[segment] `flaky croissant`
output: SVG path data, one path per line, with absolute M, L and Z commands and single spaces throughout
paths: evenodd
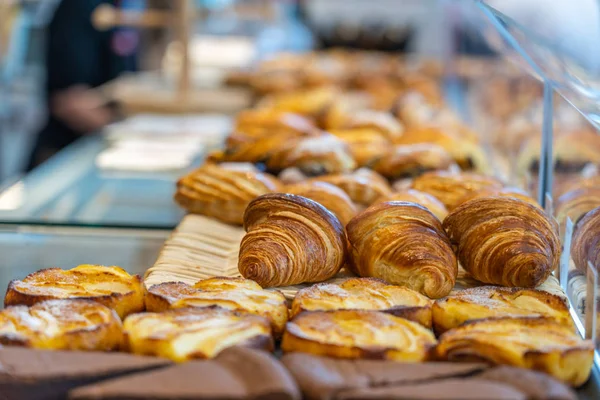
M 343 141 L 349 146 L 351 153 L 359 167 L 371 166 L 374 162 L 388 154 L 391 143 L 386 137 L 377 131 L 370 128 L 354 128 L 352 129 L 344 129 L 332 130 L 331 133 Z
M 235 122 L 234 131 L 253 138 L 259 138 L 275 134 L 307 135 L 313 132 L 317 128 L 310 120 L 303 116 L 296 114 L 284 112 L 278 112 L 267 109 L 252 109 L 241 111 L 236 117 Z
M 576 227 L 572 241 L 571 250 L 572 258 L 577 268 L 584 273 L 587 273 L 588 261 L 592 263 L 592 265 L 596 267 L 600 266 L 600 207 L 593 210 L 588 212 L 579 222 Z
M 491 197 L 495 196 L 504 197 L 509 197 L 519 199 L 531 204 L 537 207 L 540 207 L 539 203 L 533 198 L 525 191 L 521 189 L 514 187 L 505 187 L 501 188 L 495 187 L 484 189 L 481 191 L 468 193 L 464 198 L 459 201 L 459 204 L 461 204 L 472 199 L 482 197 Z
M 448 295 L 454 286 L 458 270 L 456 257 L 440 222 L 433 214 L 423 207 L 414 203 L 400 202 L 388 202 L 374 205 L 355 217 L 347 226 L 348 238 L 351 244 L 349 268 L 358 275 L 376 277 L 391 283 L 408 287 L 432 298 L 439 298 Z
M 390 152 L 380 157 L 378 161 L 374 163 L 373 169 L 390 180 L 394 180 L 413 177 L 420 175 L 425 172 L 440 170 L 445 170 L 455 164 L 453 157 L 441 147 L 436 145 L 423 143 L 425 144 L 405 145 L 395 146 Z
M 244 212 L 251 200 L 263 194 L 279 190 L 280 185 L 276 178 L 266 174 L 240 170 L 211 164 L 207 164 L 178 180 L 175 201 L 189 212 L 205 215 L 215 218 L 227 223 L 242 224 Z
M 317 181 L 305 181 L 293 185 L 289 185 L 284 188 L 285 192 L 308 198 L 315 201 L 323 206 L 336 215 L 344 227 L 358 212 L 357 208 L 347 194 L 341 189 L 329 183 Z
M 430 211 L 441 221 L 447 216 L 448 212 L 443 203 L 433 196 L 427 193 L 418 191 L 413 189 L 404 189 L 387 196 L 382 197 L 375 203 L 381 203 L 393 201 L 412 202 L 425 207 Z
M 513 287 L 535 287 L 543 283 L 558 265 L 560 256 L 560 247 L 556 224 L 539 208 L 518 199 L 502 197 L 485 197 L 471 200 L 452 210 L 443 223 L 452 243 L 456 246 L 459 260 L 464 269 L 481 282 Z
M 392 190 L 385 178 L 373 171 L 369 169 L 362 168 L 351 173 L 345 174 L 329 175 L 321 176 L 314 179 L 319 181 L 326 182 L 338 187 L 346 192 L 354 203 L 365 207 L 374 203 L 379 197 L 391 194 Z
M 333 214 L 315 201 L 300 196 L 289 194 L 276 193 L 260 196 L 249 204 L 244 216 L 244 226 L 247 232 L 242 241 L 240 247 L 238 266 L 240 274 L 245 278 L 254 280 L 263 287 L 286 286 L 309 282 L 320 282 L 335 276 L 344 263 L 346 256 L 346 236 L 343 226 Z
M 598 187 L 584 187 L 572 190 L 564 194 L 557 199 L 555 206 L 555 213 L 557 220 L 561 226 L 565 225 L 567 218 L 571 219 L 576 224 L 580 218 L 588 212 L 600 206 L 600 186 Z
M 241 162 L 262 163 L 268 161 L 274 153 L 288 146 L 293 146 L 301 140 L 303 136 L 289 135 L 277 135 L 267 136 L 257 139 L 247 137 L 236 133 L 232 135 L 227 139 L 226 148 L 222 153 L 217 161 L 222 162 Z

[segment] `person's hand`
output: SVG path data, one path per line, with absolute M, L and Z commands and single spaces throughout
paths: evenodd
M 112 115 L 109 109 L 105 107 L 105 99 L 93 90 L 86 86 L 78 85 L 57 93 L 51 98 L 50 112 L 72 129 L 82 134 L 90 133 L 95 131 L 110 123 L 112 118 Z

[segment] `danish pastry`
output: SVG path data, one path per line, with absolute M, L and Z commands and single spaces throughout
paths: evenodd
M 445 170 L 454 165 L 454 160 L 442 147 L 431 144 L 416 144 L 414 145 L 401 145 L 397 146 L 390 152 L 382 157 L 373 165 L 373 169 L 390 180 L 394 180 L 414 177 L 426 172 L 438 170 Z
M 309 282 L 320 282 L 335 276 L 343 265 L 346 257 L 346 235 L 340 222 L 331 212 L 315 201 L 297 195 L 276 193 L 260 196 L 249 204 L 244 217 L 244 226 L 247 233 L 242 240 L 240 247 L 238 266 L 241 275 L 256 282 L 263 287 L 286 286 Z
M 433 196 L 427 193 L 412 189 L 404 189 L 387 196 L 382 197 L 375 203 L 381 203 L 393 201 L 410 202 L 418 204 L 426 208 L 436 216 L 441 222 L 447 216 L 448 212 L 443 203 Z
M 339 219 L 343 226 L 346 226 L 349 221 L 357 214 L 358 210 L 347 194 L 341 189 L 335 186 L 325 182 L 315 181 L 308 181 L 287 186 L 286 185 L 285 192 L 305 197 L 315 201 L 323 206 L 334 214 Z
M 449 241 L 439 220 L 427 209 L 415 203 L 397 202 L 388 202 L 374 205 L 358 215 L 348 224 L 347 230 L 350 247 L 349 268 L 358 275 L 363 276 L 380 278 L 390 283 L 405 286 L 417 291 L 431 298 L 439 298 L 448 295 L 454 286 L 458 271 L 457 261 Z
M 586 214 L 576 226 L 574 235 L 572 240 L 571 249 L 572 258 L 577 268 L 586 275 L 589 261 L 596 267 L 600 266 L 600 206 Z
M 514 287 L 534 288 L 543 283 L 558 265 L 560 257 L 560 246 L 556 224 L 539 208 L 518 199 L 502 197 L 485 197 L 471 200 L 458 207 L 447 216 L 443 224 L 453 245 L 457 246 L 457 254 L 462 267 L 476 279 L 485 283 Z
M 328 183 L 338 187 L 348 194 L 352 201 L 360 206 L 366 207 L 374 203 L 379 197 L 391 194 L 392 190 L 385 178 L 370 169 L 363 168 L 348 174 L 328 175 L 315 178 L 316 180 Z

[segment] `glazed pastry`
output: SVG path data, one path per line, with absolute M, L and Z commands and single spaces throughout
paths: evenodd
M 30 307 L 22 305 L 8 307 L 0 311 L 0 345 L 29 347 L 38 349 L 53 350 L 114 351 L 122 345 L 123 337 L 121 322 L 115 311 L 95 301 L 78 299 L 74 300 L 61 299 L 42 301 Z
M 475 198 L 486 197 L 504 197 L 515 198 L 524 201 L 537 207 L 541 207 L 537 201 L 529 195 L 524 190 L 514 187 L 492 187 L 477 191 L 468 193 L 465 197 L 458 201 L 459 205 L 465 202 Z
M 317 181 L 309 181 L 285 186 L 285 192 L 308 198 L 317 202 L 333 213 L 339 220 L 342 224 L 342 226 L 346 226 L 351 219 L 357 214 L 358 210 L 347 194 L 341 189 L 329 183 Z
M 254 280 L 263 287 L 288 286 L 308 282 L 321 282 L 335 276 L 344 264 L 346 252 L 346 237 L 343 226 L 333 214 L 317 202 L 297 195 L 276 193 L 260 196 L 249 204 L 244 217 L 244 226 L 247 232 L 242 241 L 240 247 L 238 266 L 240 274 L 245 278 Z
M 281 93 L 264 97 L 259 104 L 259 108 L 267 108 L 276 111 L 284 111 L 309 116 L 316 116 L 321 112 L 339 96 L 339 92 L 337 88 L 329 86 L 320 87 Z
M 494 178 L 470 173 L 455 174 L 450 172 L 439 171 L 424 174 L 414 179 L 411 187 L 417 190 L 431 194 L 443 202 L 447 209 L 451 211 L 459 205 L 466 197 L 485 190 L 502 189 L 503 185 L 500 181 Z
M 276 153 L 300 142 L 304 136 L 298 135 L 270 135 L 258 139 L 250 138 L 244 135 L 238 133 L 234 133 L 227 138 L 225 151 L 217 157 L 212 156 L 211 159 L 217 162 L 240 162 L 265 163 Z
M 437 335 L 457 327 L 468 321 L 497 317 L 522 316 L 543 316 L 552 318 L 558 323 L 574 330 L 573 322 L 567 305 L 563 299 L 557 296 L 541 290 L 518 288 L 509 288 L 493 286 L 483 286 L 461 290 L 436 301 L 433 307 L 433 324 Z
M 402 145 L 394 147 L 392 151 L 380 158 L 373 166 L 374 170 L 387 178 L 391 180 L 414 177 L 426 172 L 438 170 L 445 170 L 451 167 L 454 163 L 453 158 L 441 146 L 426 144 L 417 144 L 413 145 Z
M 243 346 L 273 351 L 273 342 L 269 320 L 259 316 L 216 307 L 205 307 L 203 308 L 189 308 L 173 309 L 158 313 L 152 313 L 148 312 L 131 315 L 125 319 L 123 326 L 126 336 L 126 345 L 128 350 L 135 354 L 156 356 L 170 359 L 176 362 L 182 362 L 194 359 L 206 359 L 215 357 L 224 349 L 235 346 Z
M 270 321 L 273 331 L 277 336 L 282 333 L 288 318 L 288 310 L 285 297 L 279 291 L 268 291 L 263 289 L 255 282 L 241 278 L 216 277 L 198 281 L 195 285 L 191 286 L 182 282 L 168 282 L 152 286 L 147 291 L 145 299 L 147 312 L 161 312 L 169 309 L 193 307 L 203 307 L 216 306 L 237 311 L 247 312 L 264 317 Z
M 555 215 L 561 227 L 565 226 L 567 218 L 570 218 L 575 225 L 587 212 L 600 206 L 600 186 L 596 187 L 586 187 L 575 189 L 565 193 L 556 200 L 555 209 Z
M 353 202 L 361 206 L 366 207 L 374 203 L 379 197 L 391 194 L 391 189 L 389 183 L 382 176 L 371 170 L 363 168 L 348 174 L 330 175 L 314 178 L 316 180 L 332 184 L 338 187 L 346 192 Z
M 392 143 L 380 133 L 372 128 L 353 128 L 355 129 L 334 130 L 330 132 L 348 145 L 352 155 L 359 167 L 364 167 L 372 165 L 373 163 L 387 154 Z
M 351 115 L 348 122 L 348 127 L 352 129 L 368 129 L 377 131 L 384 135 L 386 139 L 392 142 L 396 140 L 402 136 L 404 132 L 403 126 L 394 118 L 392 114 L 386 112 L 371 110 L 358 110 Z
M 274 134 L 281 135 L 290 135 L 295 136 L 310 135 L 316 128 L 310 120 L 300 115 L 286 112 L 276 112 L 266 109 L 252 109 L 241 111 L 236 117 L 234 131 L 253 138 L 260 138 Z
M 427 193 L 412 189 L 404 189 L 378 199 L 376 203 L 381 203 L 393 201 L 409 202 L 418 204 L 426 208 L 436 216 L 442 222 L 447 215 L 449 213 L 443 203 L 435 197 Z
M 398 202 L 389 202 L 375 205 L 356 216 L 347 226 L 348 238 L 351 246 L 349 262 L 350 269 L 358 275 L 379 278 L 393 284 L 409 287 L 431 298 L 438 298 L 448 295 L 454 286 L 458 270 L 456 258 L 440 222 L 432 213 L 422 206 L 414 203 Z
M 419 362 L 427 360 L 430 351 L 436 343 L 435 338 L 431 331 L 419 324 L 390 314 L 374 311 L 337 310 L 335 311 L 317 311 L 300 314 L 287 324 L 282 343 L 282 350 L 286 353 L 299 352 L 336 358 L 365 359 L 384 359 L 407 362 Z
M 290 167 L 280 172 L 277 177 L 282 184 L 287 185 L 291 185 L 303 182 L 310 178 L 304 174 L 299 168 L 294 167 Z
M 571 250 L 572 258 L 577 268 L 586 275 L 589 261 L 594 266 L 598 267 L 600 264 L 600 207 L 598 207 L 588 213 L 577 223 L 572 241 Z
M 592 342 L 583 340 L 571 328 L 557 323 L 552 318 L 538 317 L 503 317 L 475 321 L 449 331 L 441 336 L 437 349 L 438 356 L 442 359 L 450 361 L 482 361 L 537 370 L 548 374 L 573 386 L 579 386 L 587 381 L 592 366 L 594 347 Z
M 502 197 L 485 197 L 468 201 L 449 213 L 443 224 L 453 245 L 457 246 L 457 254 L 462 267 L 476 279 L 484 283 L 515 287 L 534 288 L 543 283 L 554 269 L 558 267 L 560 256 L 560 246 L 556 224 L 539 208 L 518 199 Z
M 53 299 L 83 299 L 95 301 L 115 310 L 122 319 L 129 314 L 144 311 L 144 297 L 141 279 L 139 275 L 131 275 L 121 268 L 116 266 L 107 267 L 98 265 L 81 265 L 69 270 L 54 268 L 44 269 L 33 273 L 21 280 L 14 280 L 9 283 L 4 302 L 5 307 L 17 305 L 23 305 L 32 306 L 40 302 Z
M 267 162 L 267 168 L 271 171 L 280 171 L 290 167 L 296 167 L 306 174 L 311 176 L 329 174 L 342 173 L 351 171 L 356 167 L 356 163 L 347 144 L 333 135 L 325 134 L 320 136 L 308 138 L 304 138 L 298 141 L 291 141 L 287 143 L 274 152 Z
M 418 292 L 402 286 L 390 285 L 378 279 L 372 278 L 349 278 L 339 282 L 318 284 L 299 290 L 292 303 L 291 316 L 293 317 L 305 311 L 356 310 L 368 310 L 381 311 L 419 323 L 427 328 L 431 328 L 432 317 L 431 312 L 432 301 Z
M 207 164 L 192 172 L 178 181 L 175 197 L 177 203 L 191 213 L 196 213 L 216 218 L 226 223 L 239 224 L 243 222 L 244 211 L 251 200 L 263 194 L 276 191 L 280 188 L 278 181 L 273 177 L 267 174 L 237 171 L 210 164 Z

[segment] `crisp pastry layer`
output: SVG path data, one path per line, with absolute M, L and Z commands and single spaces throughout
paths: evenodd
M 586 214 L 576 226 L 574 235 L 572 240 L 571 249 L 572 258 L 577 268 L 586 275 L 589 261 L 594 266 L 600 265 L 600 206 Z
M 268 291 L 261 288 L 256 282 L 241 278 L 216 277 L 199 281 L 193 286 L 180 282 L 168 282 L 152 286 L 147 291 L 145 299 L 147 312 L 160 312 L 173 308 L 200 307 L 217 306 L 228 309 L 247 312 L 265 317 L 271 322 L 274 333 L 278 335 L 282 333 L 288 318 L 288 310 L 285 297 L 279 291 Z
M 0 345 L 15 346 L 21 346 L 49 350 L 61 350 L 110 351 L 119 349 L 123 342 L 123 335 L 121 322 L 115 311 L 95 301 L 78 299 L 74 300 L 62 299 L 42 301 L 30 307 L 23 305 L 12 306 L 0 311 Z
M 343 226 L 346 226 L 349 221 L 357 214 L 358 210 L 348 195 L 341 189 L 329 183 L 317 181 L 306 181 L 295 184 L 286 186 L 284 190 L 289 193 L 305 197 L 315 201 L 323 206 L 330 211 L 339 219 Z
M 433 333 L 419 324 L 393 315 L 376 311 L 339 310 L 323 312 L 319 311 L 302 313 L 288 323 L 283 337 L 282 348 L 284 352 L 300 352 L 337 358 L 370 359 L 385 359 L 409 362 L 418 362 L 427 360 L 431 348 L 437 343 Z
M 224 309 L 219 307 L 206 307 L 204 308 L 186 308 L 169 310 L 159 313 L 141 313 L 132 315 L 125 319 L 123 326 L 125 332 L 127 349 L 134 354 L 151 355 L 168 358 L 176 362 L 181 362 L 193 359 L 204 359 L 211 358 L 219 354 L 224 349 L 234 346 L 245 346 L 273 350 L 273 344 L 270 324 L 267 319 L 256 315 Z
M 448 152 L 443 148 L 437 145 L 424 143 L 419 144 L 395 146 L 390 152 L 379 159 L 373 166 L 374 170 L 389 179 L 393 180 L 417 176 L 425 172 L 439 170 L 446 170 L 455 164 L 454 160 Z
M 351 153 L 356 162 L 358 167 L 369 167 L 388 153 L 391 143 L 384 134 L 373 128 L 353 128 L 349 129 L 337 129 L 330 132 L 348 145 Z
M 141 278 L 137 275 L 131 275 L 118 266 L 81 265 L 69 270 L 65 270 L 58 268 L 52 268 L 40 270 L 29 275 L 22 280 L 14 280 L 9 283 L 5 298 L 4 305 L 9 306 L 21 304 L 31 306 L 39 302 L 52 299 L 87 299 L 96 301 L 116 311 L 122 319 L 129 314 L 145 310 Z
M 560 258 L 560 247 L 556 223 L 547 216 L 545 212 L 538 207 L 517 199 L 504 197 L 485 197 L 471 200 L 463 204 L 451 212 L 444 221 L 443 225 L 452 243 L 456 246 L 459 260 L 464 269 L 481 282 L 506 286 L 534 288 L 543 283 L 558 265 Z
M 435 197 L 427 193 L 412 189 L 403 189 L 386 196 L 379 198 L 376 203 L 380 203 L 394 201 L 410 202 L 418 204 L 426 208 L 436 216 L 441 222 L 448 215 L 448 211 L 442 202 Z
M 458 272 L 457 261 L 450 243 L 439 220 L 427 209 L 415 203 L 399 202 L 388 202 L 374 205 L 355 217 L 347 226 L 348 238 L 351 246 L 349 261 L 349 266 L 352 271 L 361 276 L 380 278 L 390 283 L 405 286 L 417 291 L 431 298 L 438 298 L 448 295 L 454 286 Z
M 315 178 L 316 180 L 332 184 L 340 188 L 346 192 L 353 202 L 360 206 L 366 207 L 374 203 L 379 197 L 391 194 L 392 190 L 389 184 L 385 178 L 370 169 L 363 168 L 348 174 L 328 175 Z
M 372 278 L 350 278 L 339 282 L 317 284 L 300 290 L 293 300 L 291 313 L 292 317 L 304 311 L 353 310 L 373 310 L 385 312 L 417 322 L 430 329 L 432 318 L 431 313 L 432 301 L 419 293 L 406 287 L 390 285 L 378 279 Z
M 207 164 L 178 180 L 175 201 L 189 212 L 204 215 L 215 218 L 227 223 L 242 224 L 244 212 L 250 201 L 263 194 L 279 190 L 280 185 L 277 180 L 270 175 L 248 171 L 242 171 L 235 168 L 228 168 L 211 164 Z
M 266 109 L 250 109 L 241 111 L 236 115 L 234 131 L 242 134 L 245 136 L 256 139 L 271 135 L 275 133 L 278 135 L 310 135 L 317 129 L 310 120 L 300 115 L 286 112 L 276 112 Z
M 586 213 L 600 206 L 600 186 L 594 187 L 585 187 L 579 188 L 569 191 L 558 197 L 555 206 L 555 215 L 561 227 L 565 225 L 568 217 L 570 218 L 575 225 Z
M 441 336 L 437 349 L 438 356 L 448 361 L 484 361 L 496 364 L 502 364 L 537 370 L 547 373 L 562 381 L 574 386 L 579 386 L 587 381 L 593 362 L 594 347 L 592 342 L 583 340 L 569 327 L 556 323 L 552 318 L 538 317 L 505 317 L 474 321 L 447 332 Z
M 247 233 L 241 241 L 238 263 L 239 272 L 245 278 L 254 280 L 263 287 L 289 286 L 307 282 L 322 282 L 336 275 L 345 262 L 347 242 L 345 231 L 338 219 L 319 203 L 304 197 L 290 194 L 275 193 L 261 196 L 250 203 L 245 213 L 244 224 Z
M 493 317 L 522 316 L 545 316 L 553 319 L 560 324 L 575 329 L 567 306 L 562 298 L 541 290 L 518 288 L 509 288 L 494 286 L 483 286 L 461 290 L 445 298 L 437 300 L 433 306 L 433 324 L 435 332 L 439 334 L 459 326 L 468 321 Z
M 457 203 L 461 204 L 473 199 L 477 198 L 486 197 L 495 197 L 493 196 L 515 198 L 524 201 L 537 207 L 541 207 L 537 201 L 533 198 L 525 191 L 521 189 L 513 187 L 494 187 L 475 192 L 470 192 L 462 199 Z

